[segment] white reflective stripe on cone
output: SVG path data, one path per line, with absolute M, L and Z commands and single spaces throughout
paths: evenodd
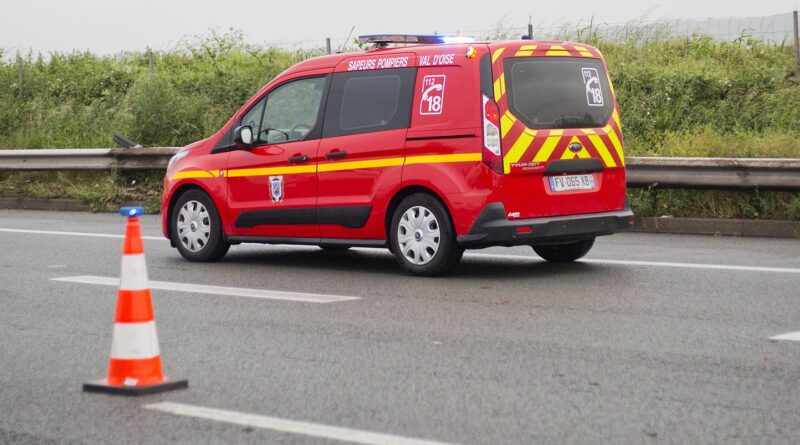
M 144 254 L 130 254 L 128 255 L 123 255 L 121 263 L 120 284 L 119 288 L 122 290 L 141 290 L 148 289 L 148 279 L 145 259 Z
M 118 359 L 143 359 L 152 358 L 160 355 L 155 323 L 154 321 L 139 323 L 117 323 L 114 325 L 112 342 L 111 358 Z

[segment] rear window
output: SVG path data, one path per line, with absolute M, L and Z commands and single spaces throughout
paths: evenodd
M 613 101 L 604 68 L 600 60 L 584 58 L 550 57 L 539 57 L 535 58 L 508 58 L 504 62 L 509 106 L 513 114 L 523 121 L 529 128 L 537 129 L 593 128 L 605 126 L 612 113 Z

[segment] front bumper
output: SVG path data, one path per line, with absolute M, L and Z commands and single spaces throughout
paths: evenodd
M 625 209 L 619 211 L 551 217 L 513 220 L 508 220 L 502 203 L 492 203 L 484 207 L 468 234 L 457 237 L 459 245 L 466 248 L 480 248 L 494 246 L 505 246 L 564 243 L 596 236 L 608 235 L 630 229 L 633 224 L 633 214 L 626 201 Z

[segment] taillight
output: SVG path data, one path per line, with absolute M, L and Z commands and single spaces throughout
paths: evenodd
M 503 173 L 501 142 L 499 123 L 499 110 L 496 102 L 485 95 L 482 95 L 483 103 L 483 145 L 482 158 L 483 162 L 493 170 L 499 174 Z

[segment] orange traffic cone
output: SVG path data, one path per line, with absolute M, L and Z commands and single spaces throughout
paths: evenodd
M 163 376 L 159 349 L 148 281 L 140 227 L 138 217 L 144 212 L 141 207 L 123 207 L 119 213 L 128 217 L 123 253 L 110 360 L 107 379 L 83 384 L 83 391 L 135 396 L 152 394 L 169 390 L 189 387 L 187 380 L 168 380 Z

